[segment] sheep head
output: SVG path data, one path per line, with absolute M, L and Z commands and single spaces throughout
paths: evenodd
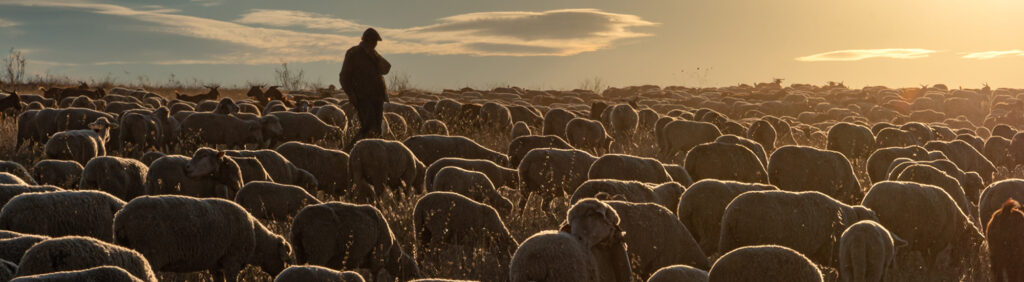
M 593 198 L 588 198 L 578 202 L 569 210 L 566 221 L 562 226 L 562 230 L 571 234 L 589 248 L 604 244 L 612 244 L 621 243 L 624 235 L 619 226 L 619 217 L 615 210 L 605 203 Z
M 220 159 L 225 157 L 224 152 L 205 147 L 204 147 L 197 150 L 185 168 L 186 174 L 190 177 L 200 177 L 213 174 L 219 171 L 220 165 Z

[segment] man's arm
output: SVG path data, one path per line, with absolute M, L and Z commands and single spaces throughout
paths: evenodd
M 351 101 L 355 94 L 354 85 L 355 87 L 355 79 L 354 75 L 355 67 L 355 62 L 353 62 L 353 52 L 346 52 L 341 71 L 339 75 L 339 81 L 341 85 L 343 90 L 350 99 Z

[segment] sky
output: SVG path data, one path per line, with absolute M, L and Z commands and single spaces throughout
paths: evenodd
M 30 75 L 50 74 L 84 80 L 111 77 L 128 84 L 143 79 L 157 84 L 172 78 L 240 86 L 248 82 L 273 82 L 274 69 L 282 63 L 304 71 L 308 81 L 335 85 L 345 50 L 358 43 L 361 32 L 369 26 L 378 29 L 384 39 L 377 49 L 393 64 L 392 75 L 406 76 L 414 87 L 432 90 L 467 87 L 486 88 L 511 85 L 535 89 L 573 89 L 597 77 L 606 87 L 650 84 L 703 87 L 762 82 L 784 77 L 786 83 L 845 82 L 848 86 L 883 85 L 899 87 L 938 83 L 975 88 L 986 82 L 994 87 L 1024 87 L 1018 70 L 1024 63 L 1024 23 L 1018 17 L 1024 10 L 1024 0 L 895 0 L 831 1 L 809 0 L 529 0 L 507 1 L 477 0 L 322 0 L 300 1 L 247 0 L 0 0 L 0 48 L 23 50 Z

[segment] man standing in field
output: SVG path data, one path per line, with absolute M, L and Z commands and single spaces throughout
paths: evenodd
M 389 101 L 385 82 L 383 76 L 389 72 L 391 65 L 374 49 L 382 38 L 374 28 L 368 28 L 363 34 L 360 43 L 347 50 L 340 75 L 340 83 L 349 100 L 356 110 L 361 127 L 349 143 L 345 144 L 345 151 L 350 151 L 355 142 L 365 138 L 376 138 L 381 135 L 384 103 Z

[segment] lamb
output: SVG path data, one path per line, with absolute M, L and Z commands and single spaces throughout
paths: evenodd
M 571 195 L 581 184 L 588 180 L 587 174 L 591 166 L 597 159 L 588 153 L 579 150 L 565 149 L 540 149 L 534 149 L 527 153 L 518 166 L 519 177 L 522 182 L 521 189 L 522 197 L 517 205 L 525 212 L 526 203 L 530 195 L 542 197 L 541 206 L 542 211 L 548 212 L 549 205 L 553 199 L 562 197 L 567 194 Z
M 114 266 L 100 266 L 81 270 L 69 271 L 65 271 L 43 274 L 24 276 L 13 279 L 12 282 L 56 282 L 91 281 L 122 282 L 140 282 L 144 281 L 134 276 L 122 268 Z
M 37 243 L 51 238 L 48 236 L 25 234 L 9 231 L 5 231 L 2 233 L 7 233 L 0 237 L 0 260 L 11 262 L 15 264 L 18 264 L 26 251 L 31 247 Z
M 554 135 L 537 135 L 533 136 L 524 136 L 515 138 L 509 143 L 508 154 L 510 167 L 518 167 L 521 161 L 530 150 L 541 148 L 564 149 L 575 149 L 562 138 Z
M 38 184 L 35 179 L 31 176 L 26 168 L 19 163 L 12 161 L 0 161 L 0 172 L 6 172 L 11 174 L 14 176 L 19 178 L 28 184 L 32 185 L 36 185 Z
M 770 158 L 767 170 L 770 183 L 783 190 L 790 191 L 818 191 L 826 194 L 838 200 L 848 203 L 856 202 L 864 196 L 849 160 L 841 154 L 834 151 L 820 150 L 812 147 L 796 146 L 789 145 L 777 149 Z
M 758 191 L 779 190 L 772 185 L 753 183 L 744 183 L 729 181 L 723 181 L 711 179 L 706 179 L 697 182 L 690 186 L 680 197 L 676 213 L 679 219 L 688 229 L 701 247 L 704 253 L 710 255 L 718 253 L 718 249 L 722 217 L 729 203 L 736 197 L 745 192 L 752 191 Z
M 715 262 L 708 274 L 708 282 L 819 282 L 824 281 L 821 272 L 814 263 L 802 254 L 792 249 L 782 246 L 770 245 L 742 247 L 725 254 Z
M 0 184 L 0 208 L 9 202 L 9 200 L 20 194 L 38 192 L 43 192 L 64 191 L 61 188 L 50 185 L 32 185 L 10 184 Z
M 894 263 L 896 252 L 907 244 L 902 239 L 889 232 L 886 228 L 874 221 L 865 220 L 853 224 L 844 231 L 839 240 L 840 245 L 839 256 L 839 274 L 841 282 L 868 281 L 874 281 L 879 282 L 883 281 L 890 266 Z
M 417 158 L 425 164 L 430 164 L 439 159 L 446 157 L 457 157 L 471 159 L 479 159 L 490 160 L 500 165 L 504 166 L 509 164 L 509 160 L 507 156 L 501 153 L 491 150 L 468 138 L 461 136 L 420 135 L 407 138 L 403 143 L 406 147 L 414 153 Z
M 569 209 L 565 222 L 561 226 L 560 230 L 571 234 L 590 251 L 591 255 L 595 258 L 599 281 L 629 281 L 632 275 L 630 261 L 626 249 L 625 235 L 620 227 L 621 221 L 617 211 L 609 205 L 598 200 L 592 198 L 579 201 Z M 513 265 L 515 262 L 515 257 L 513 257 Z M 514 268 L 510 271 L 515 272 Z
M 894 234 L 908 242 L 907 251 L 919 251 L 929 264 L 938 267 L 948 267 L 934 264 L 939 260 L 957 262 L 962 260 L 945 257 L 951 254 L 961 257 L 972 257 L 980 251 L 978 247 L 982 242 L 983 236 L 966 214 L 959 209 L 949 194 L 936 186 L 906 182 L 885 181 L 874 184 L 863 200 L 863 205 L 876 212 L 880 223 Z M 943 255 L 944 250 L 951 252 Z
M 762 145 L 767 153 L 770 153 L 774 151 L 777 134 L 771 124 L 763 120 L 759 120 L 752 123 L 748 129 L 746 137 L 756 141 Z
M 352 271 L 338 271 L 323 267 L 311 265 L 303 265 L 301 266 L 290 266 L 275 277 L 274 282 L 301 282 L 308 281 L 331 282 L 366 282 L 361 275 Z
M 331 202 L 317 205 L 308 206 L 300 211 L 293 220 L 289 240 L 294 246 L 297 263 L 318 265 L 336 269 L 347 269 L 368 268 L 375 276 L 374 281 L 391 275 L 405 281 L 421 275 L 414 259 L 403 250 L 380 211 L 370 205 L 357 205 L 338 202 Z
M 234 201 L 256 218 L 274 220 L 284 220 L 293 218 L 303 207 L 314 204 L 320 204 L 321 202 L 300 187 L 292 185 L 279 184 L 271 182 L 259 181 L 255 181 L 246 183 L 235 197 Z
M 83 171 L 81 180 L 78 186 L 79 189 L 87 189 L 104 191 L 124 201 L 129 201 L 134 198 L 144 194 L 145 180 L 148 173 L 148 167 L 140 161 L 132 159 L 108 156 L 102 156 L 91 159 L 86 165 Z
M 418 260 L 421 266 L 426 262 L 437 262 L 451 260 L 443 254 L 442 250 L 449 250 L 453 245 L 474 248 L 483 248 L 488 257 L 497 256 L 496 260 L 503 264 L 496 267 L 502 275 L 507 275 L 507 263 L 511 258 L 518 245 L 501 219 L 498 212 L 489 205 L 476 201 L 459 194 L 447 192 L 431 192 L 419 199 L 414 207 L 413 216 L 413 228 L 418 246 Z M 474 271 L 463 277 L 485 280 L 501 280 L 501 277 L 481 277 L 487 274 Z
M 570 203 L 574 204 L 582 199 L 607 195 L 609 197 L 621 196 L 622 200 L 637 203 L 652 203 L 660 205 L 669 210 L 675 210 L 680 197 L 683 193 L 684 187 L 674 182 L 669 182 L 656 186 L 634 181 L 625 181 L 609 179 L 593 179 L 585 182 L 578 187 L 570 198 Z
M 380 139 L 362 139 L 353 146 L 350 157 L 350 174 L 355 185 L 353 197 L 359 201 L 366 201 L 390 188 L 409 195 L 423 187 L 425 168 L 422 162 L 403 144 L 399 142 Z
M 713 124 L 705 122 L 678 120 L 667 123 L 662 130 L 662 140 L 658 141 L 659 146 L 663 145 L 660 149 L 660 160 L 667 161 L 674 159 L 680 153 L 686 154 L 693 147 L 703 143 L 712 142 L 722 135 L 721 131 Z
M 238 157 L 257 158 L 271 178 L 278 183 L 300 186 L 309 191 L 315 191 L 319 184 L 319 180 L 311 173 L 300 168 L 281 154 L 273 150 L 265 149 L 259 150 L 226 150 L 225 154 L 232 157 Z
M 318 118 L 314 115 L 309 113 L 281 112 L 275 112 L 268 115 L 277 117 L 283 129 L 281 137 L 285 140 L 292 141 L 300 141 L 309 143 L 320 142 L 325 142 L 329 143 L 336 142 L 340 142 L 344 139 L 345 131 L 339 127 L 328 124 Z
M 670 265 L 657 270 L 646 282 L 706 282 L 708 279 L 708 275 L 707 271 L 684 265 Z
M 839 152 L 849 159 L 854 160 L 866 159 L 874 150 L 875 138 L 870 129 L 864 126 L 845 122 L 840 122 L 829 128 L 826 149 Z
M 992 218 L 992 214 L 996 212 L 1007 200 L 1024 201 L 1024 180 L 1018 179 L 1006 179 L 992 184 L 987 188 L 984 191 L 979 202 L 980 218 L 983 225 L 987 225 L 988 221 Z
M 241 172 L 235 163 L 235 168 L 231 170 L 231 165 L 234 161 L 222 155 L 218 152 L 216 158 L 221 165 L 216 166 L 217 175 L 201 174 L 210 171 L 211 167 L 204 167 L 200 170 L 196 169 L 189 169 L 189 165 L 194 158 L 178 155 L 168 155 L 153 162 L 146 177 L 146 185 L 145 190 L 147 195 L 161 195 L 165 194 L 184 195 L 199 197 L 219 197 L 227 199 L 233 199 L 235 194 L 243 185 Z M 207 158 L 206 163 L 210 163 L 209 151 L 203 149 L 203 157 Z
M 510 282 L 545 281 L 585 282 L 596 281 L 601 281 L 597 267 L 597 260 L 587 247 L 580 240 L 568 233 L 551 230 L 537 233 L 524 240 L 514 254 L 509 266 Z
M 518 121 L 513 124 L 510 130 L 509 135 L 511 139 L 515 139 L 522 136 L 528 136 L 532 134 L 530 127 L 526 123 L 522 121 Z
M 566 126 L 570 120 L 576 117 L 575 115 L 564 109 L 552 109 L 544 113 L 542 133 L 544 135 L 555 135 L 566 139 Z
M 45 159 L 36 163 L 32 171 L 34 178 L 38 180 L 39 184 L 48 185 L 54 185 L 59 187 L 76 188 L 80 180 L 84 170 L 83 165 L 74 161 Z
M 572 146 L 582 149 L 597 155 L 601 155 L 608 151 L 613 138 L 607 134 L 604 127 L 600 122 L 583 118 L 574 118 L 566 125 L 565 134 L 567 139 Z
M 230 157 L 239 167 L 242 177 L 242 183 L 248 183 L 254 181 L 265 181 L 274 182 L 274 179 L 269 174 L 258 158 L 252 157 Z
M 71 236 L 49 239 L 41 242 L 28 249 L 22 259 L 16 276 L 24 276 L 51 273 L 61 271 L 82 270 L 100 266 L 113 266 L 121 268 L 140 280 L 153 282 L 158 281 L 146 257 L 131 249 L 86 237 Z
M 990 248 L 991 269 L 994 281 L 1019 281 L 1024 278 L 1024 265 L 1017 255 L 1021 254 L 1024 249 L 1024 244 L 1019 237 L 1020 232 L 1024 231 L 1024 214 L 1019 203 L 1013 199 L 1009 199 L 993 215 L 986 228 L 986 239 Z
M 600 157 L 593 163 L 588 172 L 589 179 L 609 179 L 632 180 L 649 183 L 662 183 L 671 181 L 671 177 L 664 168 L 661 162 L 655 159 L 619 154 L 609 154 Z
M 445 136 L 449 135 L 449 131 L 447 125 L 443 122 L 439 120 L 434 119 L 430 119 L 425 121 L 420 128 L 420 133 L 428 135 L 438 135 Z
M 512 209 L 512 203 L 501 195 L 486 175 L 480 172 L 467 170 L 459 167 L 450 166 L 439 169 L 428 192 L 439 191 L 445 191 L 454 192 L 465 196 L 477 201 L 485 203 L 493 207 L 501 214 L 506 215 L 510 213 Z
M 125 202 L 109 194 L 98 191 L 55 191 L 42 193 L 26 193 L 13 197 L 0 211 L 0 229 L 24 233 L 52 236 L 54 237 L 72 235 L 87 236 L 109 242 L 113 238 L 110 227 L 113 221 L 114 213 L 124 206 Z
M 282 144 L 275 149 L 279 154 L 283 156 L 293 164 L 297 168 L 307 171 L 315 177 L 318 185 L 314 191 L 321 191 L 330 195 L 340 195 L 344 193 L 351 187 L 352 183 L 349 172 L 349 154 L 339 150 L 328 149 L 315 145 L 292 141 Z
M 113 221 L 114 243 L 136 250 L 147 258 L 154 270 L 168 272 L 189 272 L 210 270 L 215 281 L 236 281 L 238 273 L 248 264 L 256 265 L 273 277 L 283 270 L 291 255 L 291 248 L 284 238 L 271 232 L 237 204 L 223 199 L 201 199 L 183 196 L 142 196 L 133 200 L 117 213 Z
M 719 251 L 726 252 L 744 246 L 752 246 L 764 244 L 776 244 L 792 248 L 806 255 L 816 263 L 829 266 L 837 266 L 839 245 L 837 240 L 846 228 L 861 220 L 878 220 L 875 212 L 863 206 L 850 206 L 819 192 L 757 191 L 749 191 L 739 195 L 729 204 L 723 215 Z
M 908 146 L 906 147 L 894 147 L 877 149 L 867 160 L 867 171 L 872 184 L 874 183 L 886 180 L 887 170 L 892 162 L 898 158 L 908 158 L 914 160 L 929 160 L 928 152 L 923 148 L 919 146 Z
M 625 233 L 625 239 L 634 273 L 638 275 L 643 279 L 647 279 L 662 267 L 678 264 L 690 265 L 700 269 L 706 270 L 710 268 L 709 261 L 687 229 L 676 217 L 673 212 L 660 205 L 648 203 L 635 203 L 616 201 L 605 202 L 614 209 L 620 218 L 620 227 Z
M 18 177 L 13 174 L 6 172 L 0 172 L 0 184 L 11 184 L 24 185 L 28 185 L 25 181 Z
M 741 145 L 718 142 L 696 145 L 687 153 L 683 164 L 689 176 L 695 181 L 706 179 L 733 180 L 743 182 L 768 183 L 768 175 L 763 164 L 751 150 Z
M 110 129 L 118 128 L 118 124 L 112 124 L 106 117 L 102 117 L 89 124 L 89 129 L 83 129 L 66 131 L 62 131 L 55 134 L 47 141 L 44 149 L 46 158 L 53 159 L 73 160 L 81 164 L 85 164 L 93 157 L 106 155 L 105 143 L 109 140 L 110 134 Z
M 432 186 L 436 175 L 439 170 L 448 166 L 454 166 L 468 170 L 480 172 L 486 175 L 496 188 L 504 186 L 510 188 L 519 188 L 519 176 L 517 170 L 503 167 L 491 161 L 485 160 L 475 160 L 456 158 L 443 158 L 436 161 L 427 167 L 425 174 L 425 183 L 429 190 Z
M 227 115 L 198 112 L 190 115 L 181 122 L 181 139 L 194 140 L 196 144 L 225 145 L 238 148 L 243 147 L 247 144 L 257 144 L 264 145 L 267 140 L 263 134 L 263 127 L 282 126 L 276 117 L 264 117 L 257 120 L 246 120 L 234 115 Z

